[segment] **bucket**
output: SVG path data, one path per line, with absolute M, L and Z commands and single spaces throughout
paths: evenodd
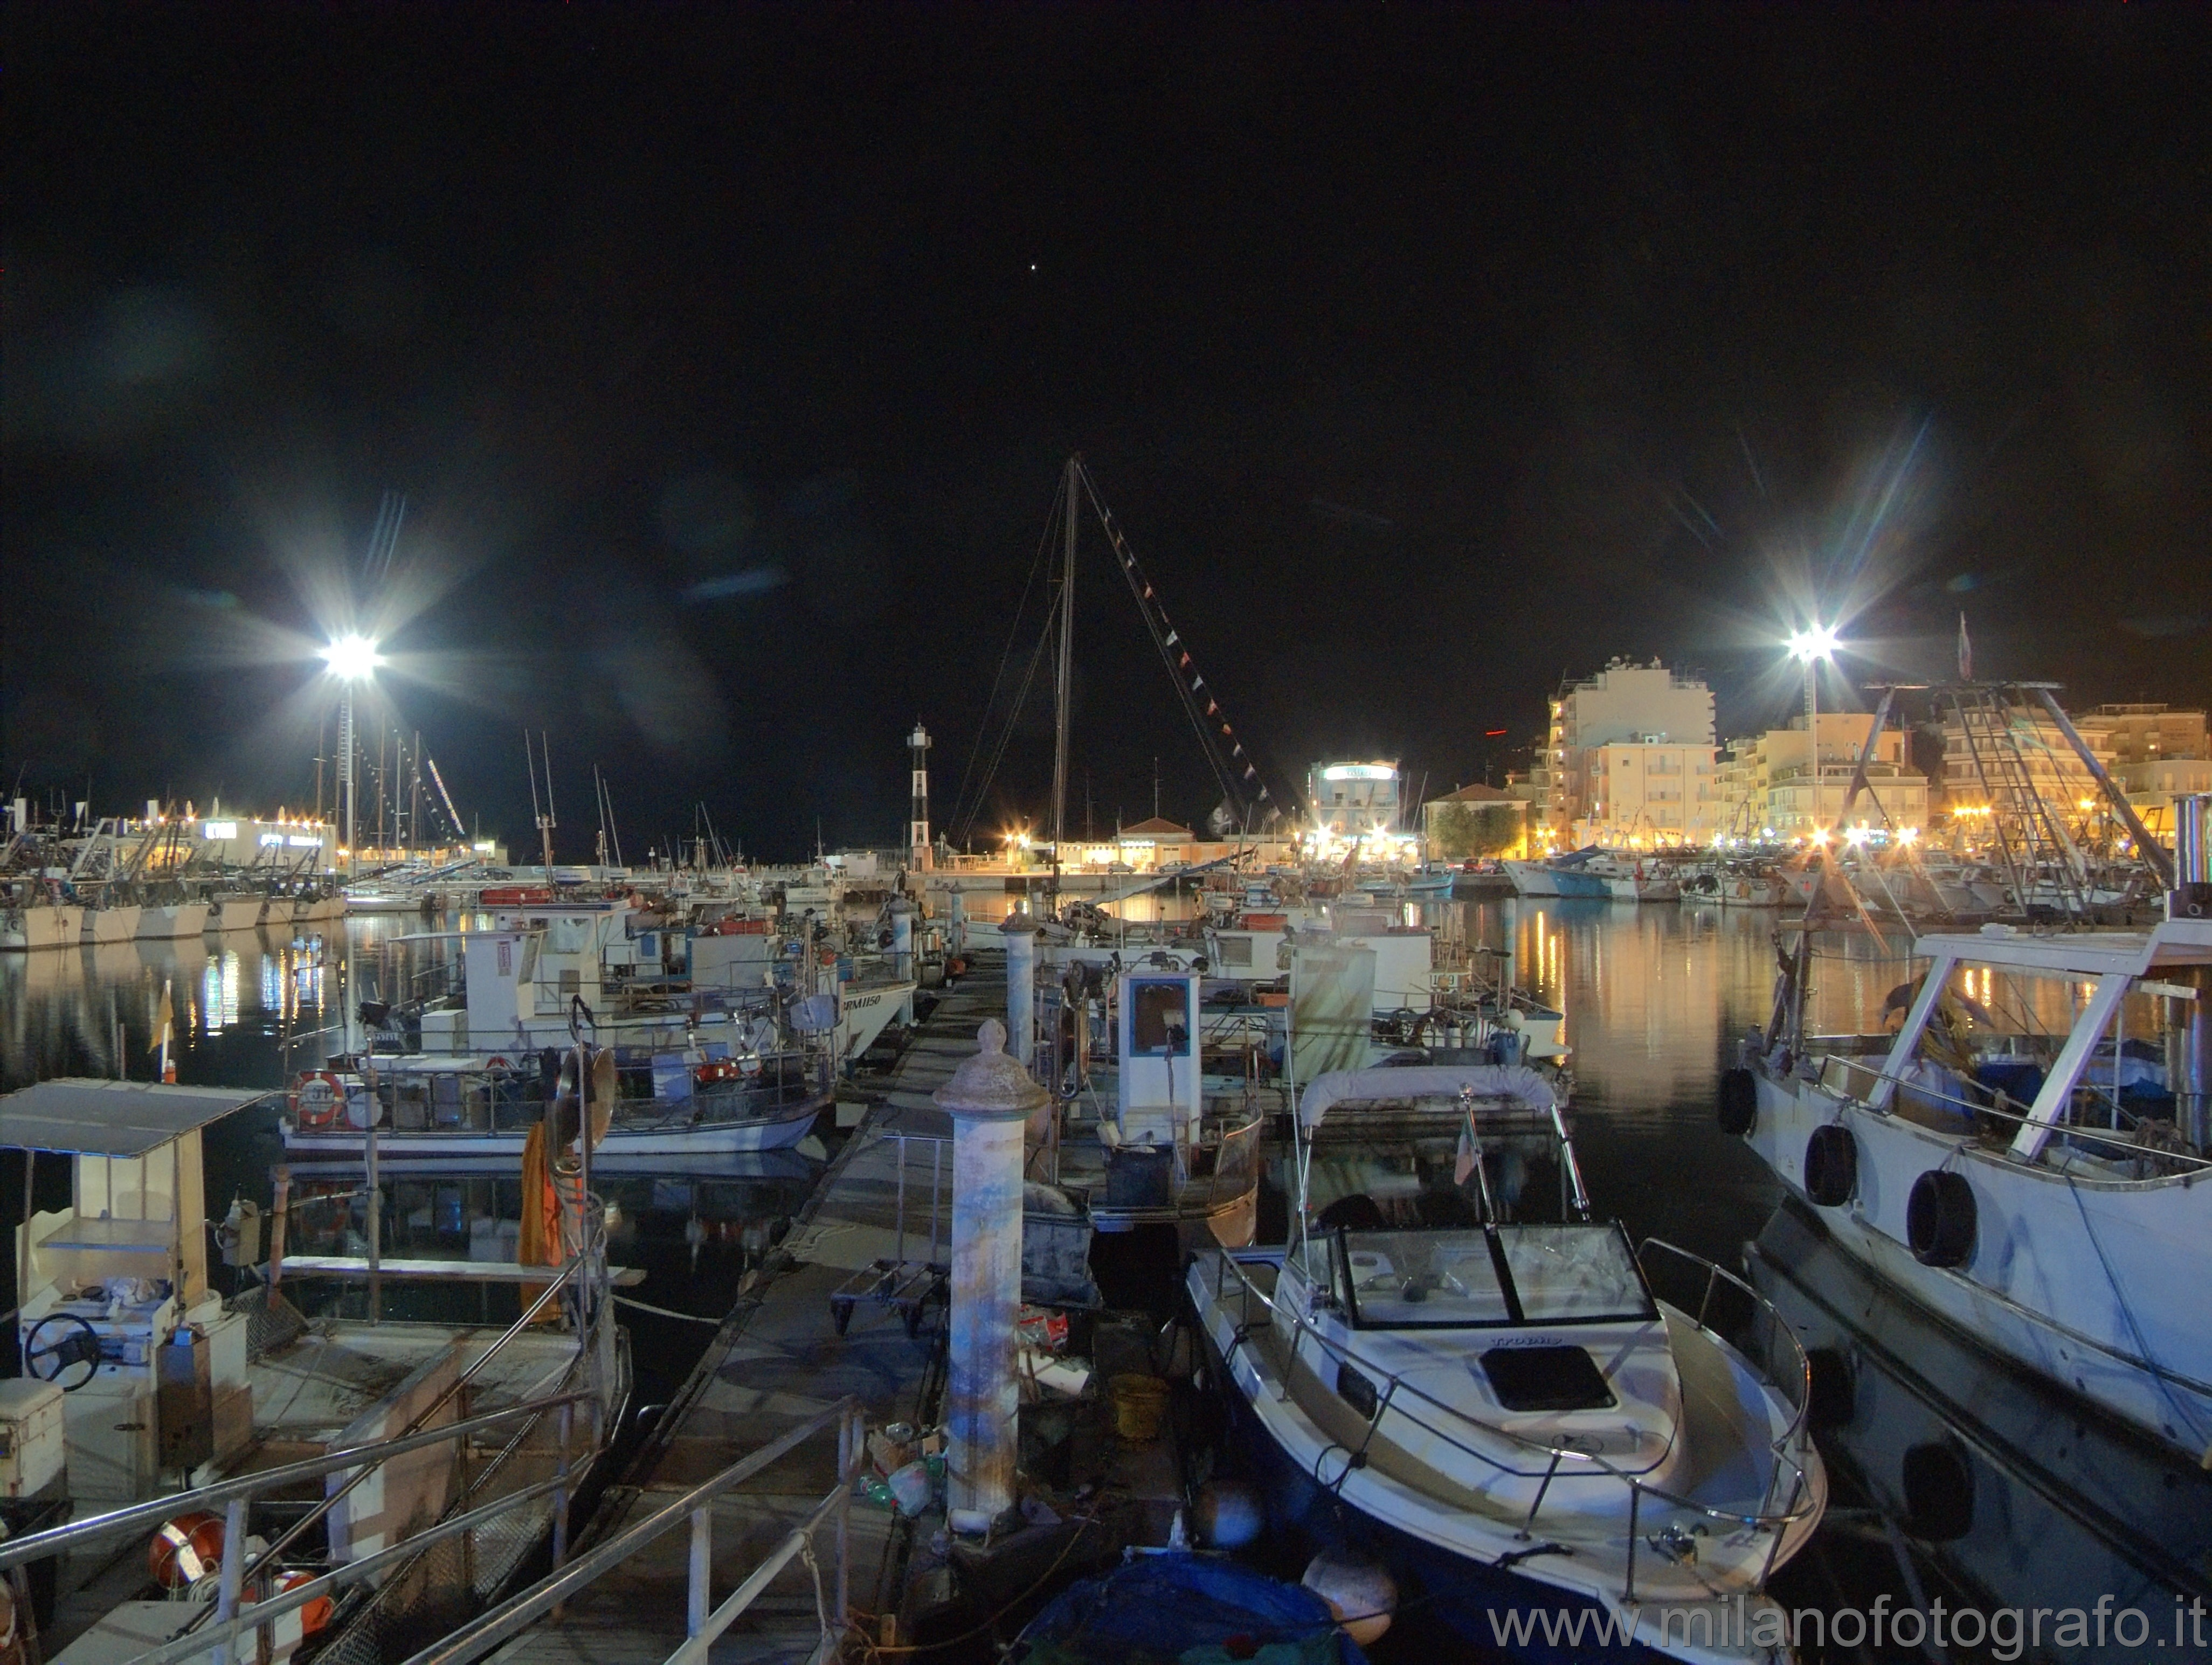
M 1121 1438 L 1134 1443 L 1148 1443 L 1158 1438 L 1169 1395 L 1169 1384 L 1158 1377 L 1140 1374 L 1116 1374 L 1109 1383 L 1116 1432 Z

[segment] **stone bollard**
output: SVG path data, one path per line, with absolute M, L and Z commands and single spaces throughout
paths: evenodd
M 1010 914 L 1001 925 L 1007 956 L 1007 1027 L 1012 1057 L 1026 1069 L 1032 1065 L 1034 1044 L 1034 990 L 1036 935 L 1040 928 L 1034 917 L 1024 911 Z
M 962 887 L 956 882 L 949 889 L 948 934 L 951 950 L 957 954 L 964 954 L 967 949 L 967 933 Z
M 915 964 L 913 950 L 914 905 L 902 894 L 893 898 L 889 907 L 892 934 L 892 949 L 895 978 L 912 981 L 915 976 Z M 902 1003 L 898 1020 L 909 1026 L 914 1020 L 914 997 L 910 990 Z
M 933 1097 L 955 1125 L 947 1392 L 948 1522 L 955 1533 L 981 1534 L 1013 1505 L 1018 1403 L 1016 1332 L 1021 1286 L 1024 1120 L 1048 1095 L 1004 1049 L 1005 1031 L 996 1020 L 987 1020 L 978 1029 L 979 1049 Z

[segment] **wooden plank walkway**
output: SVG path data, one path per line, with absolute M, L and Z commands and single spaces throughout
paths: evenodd
M 915 1136 L 905 1178 L 908 1260 L 926 1258 L 932 1185 L 929 1138 L 950 1139 L 951 1122 L 929 1098 L 975 1049 L 978 1025 L 1006 1012 L 1003 956 L 991 955 L 941 1000 L 901 1057 L 884 1097 L 847 1144 L 778 1253 L 752 1279 L 643 1454 L 604 1502 L 578 1547 L 586 1549 L 848 1393 L 862 1399 L 868 1425 L 935 1420 L 941 1317 L 933 1316 L 912 1339 L 896 1311 L 861 1301 L 842 1337 L 834 1325 L 830 1297 L 859 1269 L 897 1255 L 898 1133 Z M 679 1528 L 499 1652 L 497 1658 L 537 1665 L 658 1665 L 684 1639 L 688 1533 Z M 835 1440 L 826 1434 L 803 1446 L 717 1504 L 714 1519 L 714 1601 L 723 1598 L 835 1483 Z M 757 1665 L 795 1665 L 812 1654 L 819 1638 L 814 1577 L 803 1560 L 794 1561 L 714 1650 L 713 1658 Z M 890 1515 L 861 1500 L 851 1512 L 851 1594 L 856 1613 L 896 1610 L 902 1545 Z M 951 1164 L 948 1145 L 939 1175 L 939 1260 L 949 1260 Z M 834 1535 L 817 1533 L 824 1594 L 834 1577 Z

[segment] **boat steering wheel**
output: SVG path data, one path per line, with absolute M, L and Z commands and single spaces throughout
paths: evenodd
M 59 1383 L 64 1392 L 74 1391 L 94 1380 L 100 1359 L 100 1335 L 87 1320 L 70 1313 L 52 1313 L 39 1320 L 24 1336 L 22 1358 L 26 1371 L 38 1379 Z M 40 1335 L 53 1325 L 75 1326 L 47 1347 L 38 1346 Z M 81 1378 L 61 1383 L 62 1375 L 78 1364 L 86 1367 Z

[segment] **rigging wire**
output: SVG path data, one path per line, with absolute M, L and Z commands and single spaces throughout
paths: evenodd
M 975 818 L 978 814 L 1035 670 L 1036 656 L 1033 653 L 1031 663 L 990 763 L 975 787 L 975 802 L 969 806 L 969 788 L 989 728 L 989 714 L 995 709 L 1016 642 L 1019 639 L 1027 604 L 1044 563 L 1066 493 L 1066 481 L 1063 474 L 1055 490 L 1025 584 L 1014 612 L 988 698 L 954 800 L 953 814 L 947 826 L 958 842 L 966 843 Z M 1047 608 L 1048 631 L 1051 609 Z

